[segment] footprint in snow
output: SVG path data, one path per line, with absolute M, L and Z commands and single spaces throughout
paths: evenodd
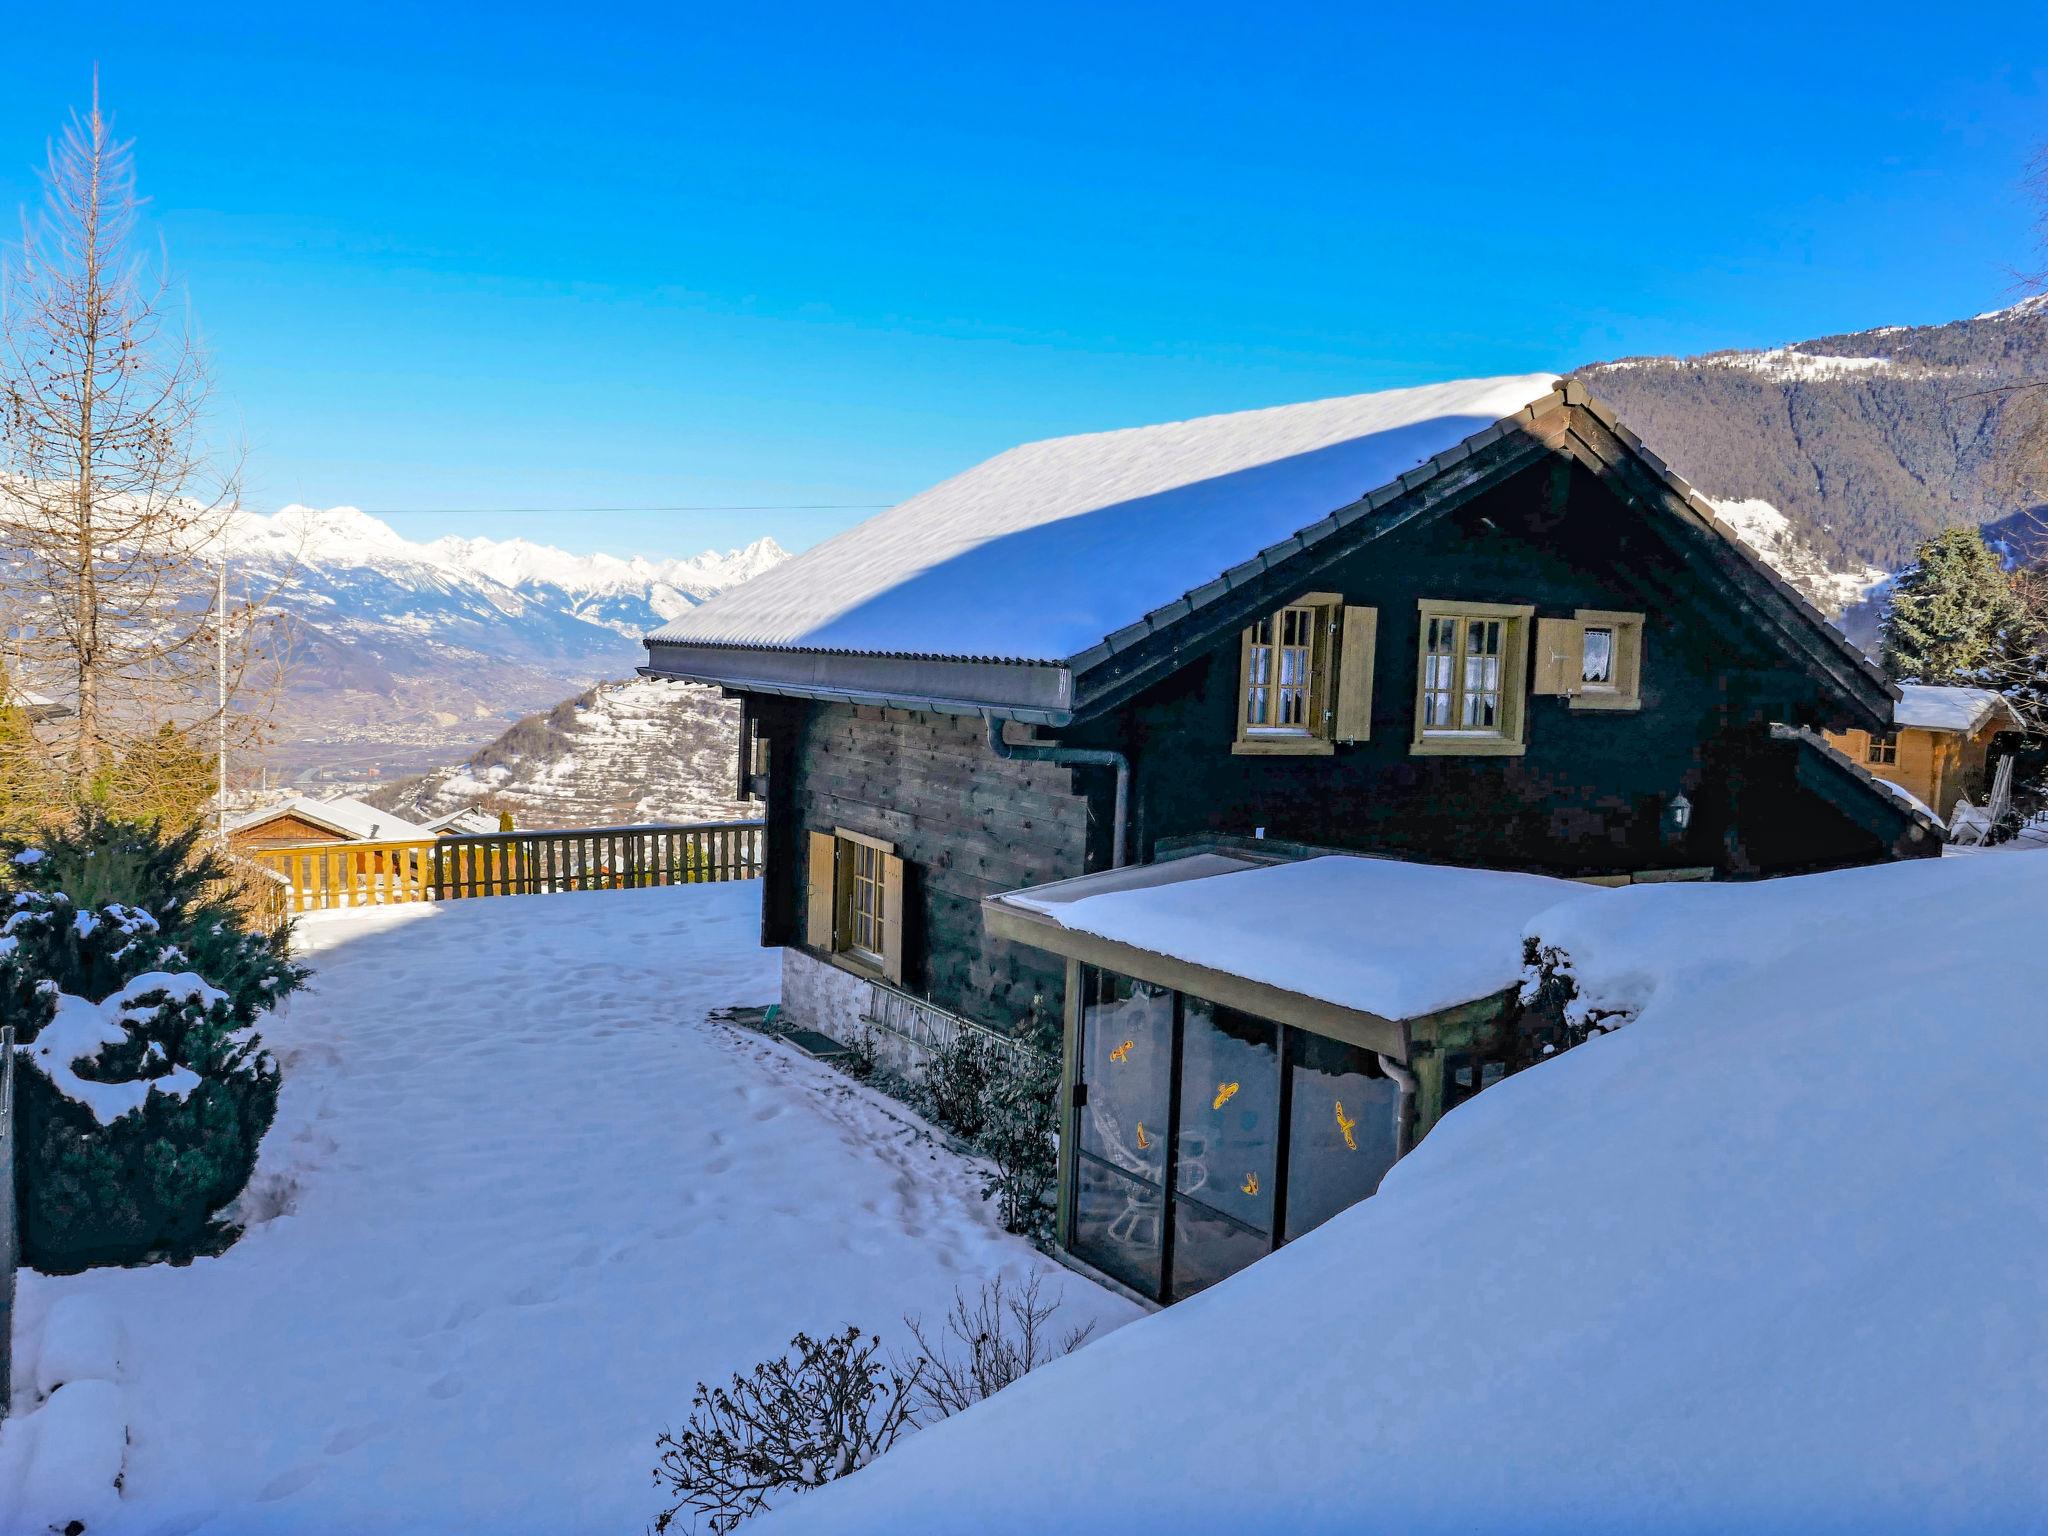
M 306 1465 L 288 1470 L 267 1482 L 257 1495 L 258 1501 L 269 1502 L 286 1498 L 306 1488 L 317 1477 L 319 1469 L 313 1465 Z

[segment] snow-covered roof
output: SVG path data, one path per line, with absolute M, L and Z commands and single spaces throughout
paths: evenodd
M 1973 733 L 1997 715 L 2012 718 L 2012 708 L 2003 696 L 1990 688 L 1906 683 L 1900 685 L 1900 697 L 1894 706 L 1894 723 L 1900 726 L 1950 732 Z
M 425 824 L 426 828 L 435 833 L 477 834 L 498 832 L 500 824 L 498 816 L 473 806 L 465 806 L 429 819 Z
M 1289 863 L 1248 865 L 1216 855 L 1192 878 L 1094 891 L 1076 898 L 1059 886 L 1011 893 L 1001 899 L 1045 916 L 1061 927 L 1395 1021 L 1416 1018 L 1496 993 L 1519 982 L 1523 963 L 1522 930 L 1533 916 L 1563 900 L 1584 898 L 1588 887 L 1553 877 L 1332 854 Z M 1417 914 L 1433 914 L 1426 942 L 1418 937 Z
M 428 838 L 435 834 L 428 828 L 354 798 L 342 795 L 324 801 L 295 795 L 292 799 L 247 813 L 230 824 L 230 831 L 241 831 L 287 815 L 323 826 L 353 840 L 403 840 Z
M 649 636 L 650 643 L 686 643 L 1051 662 L 1072 658 L 1122 628 L 1539 399 L 1556 387 L 1554 374 L 1535 374 L 1445 383 L 1035 442 L 1011 449 L 856 526 L 678 618 Z

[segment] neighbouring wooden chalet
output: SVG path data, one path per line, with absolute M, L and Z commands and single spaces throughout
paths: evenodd
M 1541 376 L 1455 383 L 1024 445 L 976 467 L 702 606 L 649 637 L 648 674 L 718 684 L 743 700 L 743 777 L 766 806 L 763 943 L 783 948 L 785 1012 L 838 1038 L 871 1019 L 930 1041 L 957 1027 L 1064 1032 L 1060 1240 L 1076 1259 L 1153 1298 L 1185 1296 L 1373 1191 L 1386 1167 L 1452 1105 L 1529 1059 L 1514 1000 L 1523 924 L 1576 879 L 1748 878 L 1937 852 L 1936 829 L 1820 734 L 1890 728 L 1896 690 L 1715 517 L 1712 510 L 1579 385 Z
M 1872 775 L 1905 789 L 1946 822 L 1964 796 L 1985 797 L 1987 761 L 2000 734 L 2022 732 L 2022 725 L 2009 702 L 1993 689 L 1902 683 L 1888 730 L 1853 729 L 1829 734 L 1830 743 L 1867 768 Z
M 437 832 L 351 797 L 339 796 L 325 800 L 298 796 L 245 813 L 228 824 L 229 846 L 241 854 L 261 849 L 354 842 L 415 840 L 434 837 Z

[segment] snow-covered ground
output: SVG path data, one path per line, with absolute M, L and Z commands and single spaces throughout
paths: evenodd
M 1070 1320 L 1112 1328 L 1136 1312 L 999 1231 L 967 1165 L 929 1141 L 903 1110 L 780 1046 L 703 1020 L 711 1006 L 773 1000 L 777 967 L 757 943 L 758 887 L 750 883 L 483 901 L 316 916 L 301 929 L 315 982 L 264 1035 L 284 1063 L 283 1097 L 249 1199 L 253 1226 L 222 1258 L 56 1279 L 22 1276 L 15 1414 L 0 1431 L 0 1529 L 8 1535 L 83 1515 L 91 1532 L 637 1532 L 660 1505 L 650 1480 L 656 1432 L 686 1417 L 692 1388 L 778 1353 L 794 1333 L 858 1323 L 900 1344 L 905 1311 L 937 1317 L 957 1286 L 1049 1268 Z M 128 1432 L 120 1493 L 74 1486 L 121 1453 L 121 1424 Z M 38 1388 L 73 1382 L 38 1408 Z
M 760 1536 L 868 1532 L 1725 1532 L 2040 1531 L 2048 1524 L 2048 1126 L 2037 1069 L 2048 1024 L 2048 859 L 1984 855 L 1745 885 L 1645 886 L 1586 894 L 1532 920 L 1531 933 L 1567 951 L 1589 1001 L 1641 1010 L 1637 1021 L 1503 1083 L 1450 1114 L 1367 1202 L 1193 1299 L 1147 1318 L 905 1443 L 856 1476 L 792 1502 L 763 1521 Z

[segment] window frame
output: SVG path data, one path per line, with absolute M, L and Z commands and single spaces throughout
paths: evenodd
M 834 849 L 832 953 L 853 966 L 880 976 L 886 973 L 887 917 L 884 889 L 886 860 L 894 855 L 894 844 L 847 828 L 833 828 Z M 857 867 L 863 851 L 873 857 L 873 870 L 864 885 L 872 892 L 871 933 L 877 942 L 872 950 L 855 942 L 855 899 L 863 882 Z
M 1528 709 L 1530 640 L 1535 611 L 1534 605 L 1418 598 L 1418 617 L 1411 755 L 1506 756 L 1525 754 Z M 1429 626 L 1433 620 L 1459 623 L 1457 656 L 1464 657 L 1466 626 L 1473 621 L 1500 621 L 1503 627 L 1499 654 L 1501 686 L 1497 728 L 1490 730 L 1425 726 L 1425 702 L 1429 691 Z M 1465 695 L 1464 667 L 1453 669 L 1451 696 L 1452 718 L 1459 716 Z
M 1345 598 L 1339 593 L 1310 591 L 1257 617 L 1241 631 L 1234 704 L 1233 754 L 1328 755 L 1334 752 L 1335 672 Z M 1312 615 L 1303 724 L 1299 726 L 1255 725 L 1247 719 L 1249 697 L 1254 686 L 1252 669 L 1255 637 L 1261 624 L 1272 624 L 1272 639 L 1267 645 L 1270 661 L 1263 684 L 1270 702 L 1282 686 L 1277 672 L 1286 614 L 1303 609 Z
M 1867 733 L 1864 757 L 1866 767 L 1898 767 L 1899 730 L 1896 726 L 1886 731 Z
M 1577 608 L 1572 616 L 1581 633 L 1581 655 L 1583 659 L 1583 634 L 1587 629 L 1606 629 L 1613 635 L 1612 682 L 1596 686 L 1583 683 L 1582 659 L 1580 678 L 1572 680 L 1567 695 L 1569 707 L 1574 710 L 1599 711 L 1632 711 L 1640 709 L 1646 615 L 1639 612 Z

